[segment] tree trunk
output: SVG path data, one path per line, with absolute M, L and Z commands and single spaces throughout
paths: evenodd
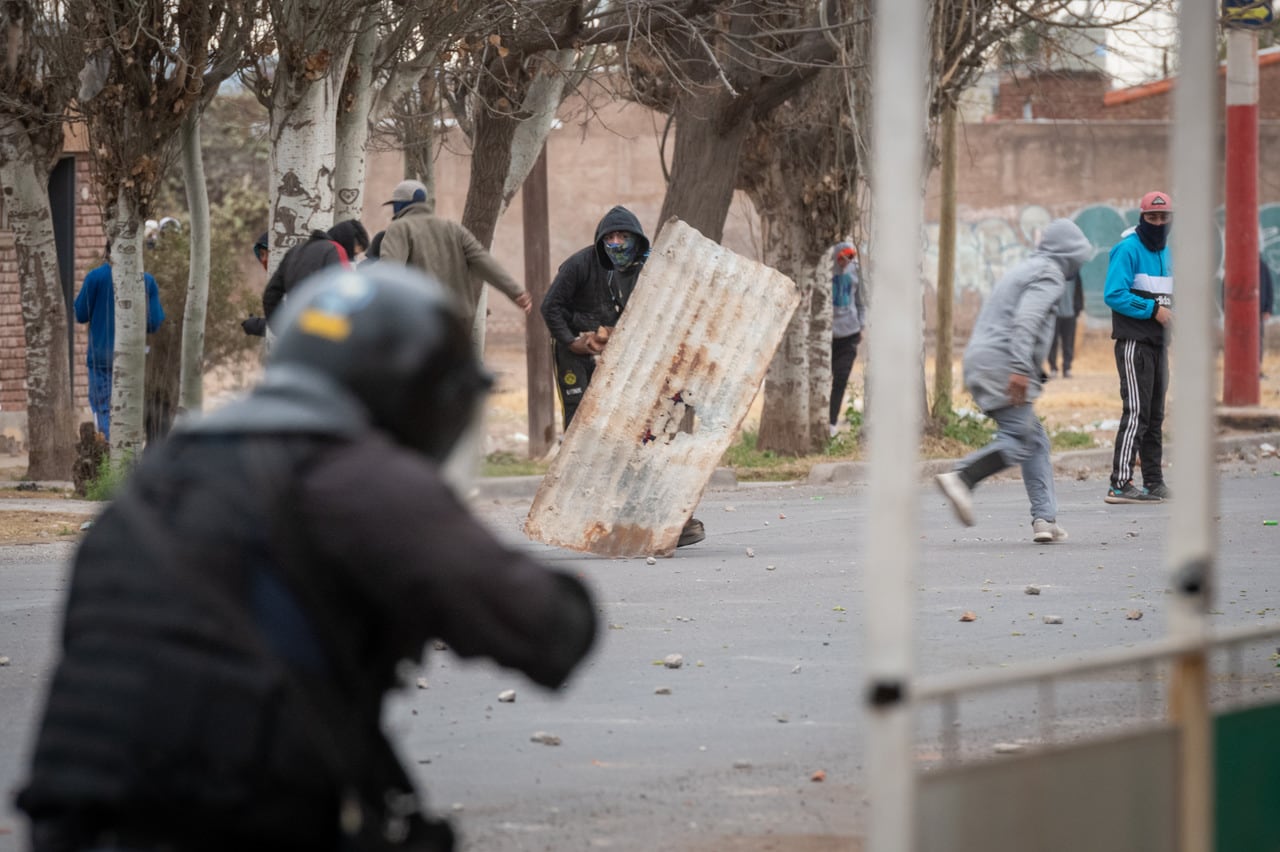
M 373 85 L 373 59 L 378 43 L 378 7 L 370 6 L 366 11 L 363 23 L 355 41 L 342 90 L 343 96 L 336 115 L 336 150 L 334 180 L 335 193 L 334 222 L 363 217 L 370 115 L 376 90 Z
M 544 147 L 557 111 L 563 99 L 567 78 L 564 71 L 573 61 L 574 51 L 559 51 L 543 55 L 533 80 L 528 84 L 522 106 L 523 119 L 515 129 L 510 148 L 508 169 L 503 191 L 503 213 L 521 187 L 544 151 Z
M 136 211 L 129 202 L 126 194 L 121 191 L 111 212 L 108 229 L 111 236 L 112 277 L 115 306 L 110 429 L 112 462 L 117 465 L 138 459 L 144 440 L 146 316 L 146 290 L 143 279 L 142 256 L 142 236 Z
M 503 208 L 503 197 L 510 168 L 512 145 L 520 119 L 515 113 L 516 105 L 511 96 L 509 86 L 504 83 L 514 71 L 504 62 L 497 62 L 486 79 L 490 83 L 481 87 L 484 103 L 475 116 L 469 186 L 461 221 L 485 247 L 491 246 L 496 223 Z
M 436 123 L 436 81 L 429 75 L 419 80 L 417 97 L 420 119 L 404 129 L 413 137 L 401 140 L 404 158 L 404 178 L 421 180 L 427 189 L 427 203 L 430 210 L 435 210 L 435 191 L 434 160 L 437 142 Z
M 801 455 L 822 449 L 827 441 L 827 410 L 830 386 L 830 303 L 824 276 L 804 256 L 813 237 L 806 234 L 803 215 L 792 215 L 795 205 L 803 201 L 796 193 L 796 187 L 785 182 L 783 168 L 774 164 L 772 179 L 767 179 L 773 214 L 764 224 L 767 263 L 795 280 L 802 296 L 766 375 L 758 448 L 786 455 Z
M 182 129 L 182 162 L 189 212 L 190 266 L 186 299 L 183 312 L 178 412 L 199 412 L 202 408 L 202 386 L 205 332 L 211 263 L 209 202 L 201 147 L 200 116 L 193 110 L 185 119 Z
M 833 312 L 832 307 L 829 260 L 829 252 L 820 258 L 817 265 L 807 265 L 797 276 L 803 290 L 811 292 L 808 343 L 809 410 L 808 414 L 809 452 L 822 452 L 830 439 L 828 429 L 832 388 L 831 357 Z
M 940 428 L 952 412 L 953 368 L 952 364 L 954 284 L 956 234 L 956 131 L 957 109 L 950 105 L 942 115 L 941 186 L 936 304 L 937 314 L 935 357 L 934 397 L 931 413 L 935 428 Z
M 722 115 L 727 113 L 732 100 L 729 94 L 685 92 L 679 97 L 673 112 L 676 132 L 670 177 L 654 236 L 669 218 L 677 217 L 710 239 L 719 242 L 737 183 L 740 157 L 750 126 L 744 110 L 736 114 L 744 116 L 727 128 L 720 128 Z
M 334 75 L 330 74 L 307 85 L 301 96 L 291 108 L 272 108 L 272 143 L 271 149 L 272 201 L 270 229 L 270 254 L 269 271 L 273 272 L 288 249 L 304 241 L 312 229 L 328 229 L 333 223 L 333 174 L 331 165 L 335 155 L 335 125 L 338 96 Z
M 70 375 L 66 305 L 60 282 L 46 175 L 39 174 L 35 164 L 49 161 L 34 150 L 19 121 L 0 114 L 0 186 L 5 187 L 5 207 L 9 224 L 14 231 L 26 352 L 27 390 L 28 479 L 38 480 L 70 480 L 75 456 L 75 415 Z

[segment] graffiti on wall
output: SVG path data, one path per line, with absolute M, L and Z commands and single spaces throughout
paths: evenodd
M 1010 211 L 1008 218 L 989 216 L 967 222 L 957 222 L 955 288 L 957 299 L 967 289 L 984 297 L 1007 270 L 1031 253 L 1041 231 L 1053 218 L 1049 211 L 1037 204 Z M 1110 318 L 1110 312 L 1102 299 L 1110 249 L 1139 220 L 1137 208 L 1120 209 L 1104 203 L 1083 208 L 1070 217 L 1084 232 L 1095 248 L 1095 255 L 1081 270 L 1085 296 L 1085 309 L 1088 316 L 1100 319 Z M 1261 253 L 1272 273 L 1273 281 L 1280 283 L 1280 204 L 1266 204 L 1259 210 L 1259 236 Z M 936 288 L 939 225 L 935 222 L 926 224 L 926 281 Z M 1223 234 L 1224 212 L 1220 207 L 1216 217 L 1218 228 L 1213 248 L 1220 310 L 1224 251 Z

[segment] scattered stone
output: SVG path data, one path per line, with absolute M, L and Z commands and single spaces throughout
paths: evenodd
M 767 565 L 765 570 L 772 571 L 776 570 L 776 566 L 774 565 Z
M 753 548 L 748 547 L 746 550 L 746 556 L 750 558 L 754 558 L 755 553 Z
M 5 656 L 0 656 L 0 667 L 9 666 L 11 661 L 9 657 Z
M 671 695 L 672 691 L 670 687 L 662 686 L 655 688 L 654 693 L 656 695 Z
M 79 530 L 82 531 L 86 531 L 90 529 L 93 525 L 93 521 L 91 519 L 90 521 L 86 521 L 80 525 Z
M 786 519 L 786 515 L 783 513 L 779 513 L 779 519 Z
M 1260 452 L 1263 457 L 1270 456 L 1280 455 L 1280 453 L 1277 453 L 1277 448 L 1270 444 L 1264 442 L 1259 447 Z
M 996 754 L 1015 754 L 1024 751 L 1025 747 L 1021 744 L 1017 743 L 997 743 L 993 746 Z
M 448 650 L 447 644 L 442 640 L 438 639 L 434 641 L 433 646 L 434 650 L 439 651 L 444 651 Z
M 791 670 L 790 674 L 797 674 L 801 672 L 801 665 L 797 665 Z
M 1041 588 L 1036 585 L 1029 585 L 1024 588 L 1024 593 L 1028 595 L 1041 595 Z
M 789 716 L 786 714 L 777 714 L 775 717 L 777 722 L 783 724 L 789 723 Z
M 531 742 L 539 743 L 550 746 L 560 746 L 562 741 L 559 736 L 543 731 L 537 731 L 531 737 Z
M 733 762 L 733 768 L 737 770 L 749 770 L 753 767 L 751 761 L 739 759 Z
M 464 804 L 455 802 L 451 806 L 451 810 L 456 813 L 464 811 Z
M 724 507 L 724 511 L 727 512 L 734 512 L 736 511 L 736 507 L 729 505 L 728 505 Z
M 663 664 L 666 668 L 675 669 L 680 669 L 683 665 L 683 655 L 676 653 L 666 656 L 663 660 Z
M 649 556 L 646 560 L 646 564 L 651 565 L 656 564 L 656 560 L 653 556 Z
M 516 699 L 516 691 L 513 689 L 509 689 L 503 691 L 498 694 L 497 700 L 502 703 L 514 703 Z
M 1063 617 L 1058 615 L 1046 615 L 1042 617 L 1045 624 L 1063 624 Z
M 819 783 L 826 781 L 826 771 L 819 769 L 812 773 L 809 781 Z
M 423 677 L 419 677 L 416 681 L 416 685 L 418 689 L 423 690 L 428 689 L 428 682 L 427 678 Z
M 1126 613 L 1126 620 L 1141 620 L 1143 616 L 1143 612 L 1140 610 L 1131 610 Z
M 966 611 L 960 616 L 959 620 L 962 622 L 972 622 L 977 620 L 977 616 L 974 612 L 970 611 Z

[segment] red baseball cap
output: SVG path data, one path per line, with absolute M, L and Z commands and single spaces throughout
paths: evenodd
M 1165 193 L 1158 191 L 1152 191 L 1143 196 L 1140 203 L 1140 210 L 1142 213 L 1151 212 L 1163 212 L 1172 213 L 1172 203 L 1170 197 Z
M 846 246 L 841 248 L 837 256 L 842 260 L 851 258 L 857 256 L 857 251 L 855 247 L 850 246 Z

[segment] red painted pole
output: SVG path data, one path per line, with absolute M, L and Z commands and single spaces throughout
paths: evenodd
M 1257 406 L 1260 401 L 1258 358 L 1259 311 L 1258 180 L 1258 76 L 1257 35 L 1253 30 L 1229 29 L 1226 92 L 1226 124 L 1224 318 L 1224 361 L 1223 404 L 1230 406 Z

